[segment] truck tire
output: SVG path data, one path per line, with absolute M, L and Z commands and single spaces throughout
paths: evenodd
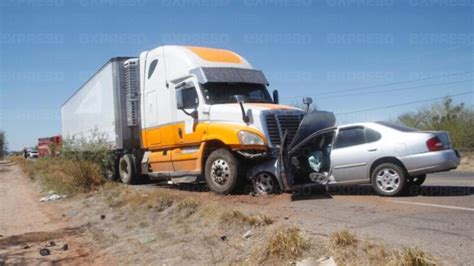
M 407 186 L 407 176 L 403 168 L 396 164 L 392 163 L 382 163 L 375 168 L 371 174 L 372 182 L 373 187 L 378 194 L 382 196 L 397 196 L 403 193 Z
M 228 150 L 223 148 L 213 151 L 206 160 L 205 167 L 205 175 L 206 181 L 211 191 L 220 194 L 229 194 L 235 190 L 239 182 L 239 178 L 238 171 L 239 163 L 236 157 Z
M 111 181 L 116 181 L 119 177 L 120 175 L 118 170 L 119 160 L 115 159 L 112 163 L 112 165 L 106 167 L 108 168 L 105 170 L 106 178 Z
M 119 168 L 119 173 L 121 181 L 125 184 L 132 184 L 136 182 L 136 172 L 135 168 L 134 159 L 132 155 L 130 154 L 124 154 L 120 159 L 118 164 Z

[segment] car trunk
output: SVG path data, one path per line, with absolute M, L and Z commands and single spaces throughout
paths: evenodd
M 435 135 L 440 140 L 443 145 L 443 149 L 452 149 L 452 145 L 450 137 L 448 132 L 444 131 L 426 131 L 426 133 L 430 133 Z

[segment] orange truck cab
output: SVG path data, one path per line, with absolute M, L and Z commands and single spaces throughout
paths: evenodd
M 273 156 L 285 132 L 291 140 L 297 129 L 305 111 L 292 107 L 278 104 L 278 92 L 274 91 L 273 100 L 267 89 L 268 82 L 262 71 L 254 69 L 247 60 L 238 54 L 227 50 L 199 47 L 177 46 L 163 46 L 142 52 L 138 58 L 118 58 L 110 60 L 111 68 L 106 74 L 98 73 L 92 78 L 64 104 L 62 111 L 63 136 L 88 135 L 87 129 L 104 129 L 105 135 L 110 135 L 111 147 L 116 150 L 117 160 L 113 173 L 125 183 L 134 183 L 140 175 L 179 182 L 194 182 L 205 181 L 213 192 L 224 194 L 232 193 L 245 178 L 247 168 L 261 159 Z M 113 122 L 102 121 L 104 116 Z M 81 111 L 87 115 L 87 119 L 80 115 Z M 109 110 L 107 114 L 101 115 L 105 110 Z M 107 65 L 100 70 L 105 71 Z

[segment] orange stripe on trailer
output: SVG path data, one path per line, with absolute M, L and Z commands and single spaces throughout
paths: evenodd
M 235 63 L 240 63 L 242 62 L 241 57 L 230 51 L 221 49 L 220 49 L 201 47 L 197 47 L 189 46 L 187 48 L 203 59 L 209 61 L 214 62 Z

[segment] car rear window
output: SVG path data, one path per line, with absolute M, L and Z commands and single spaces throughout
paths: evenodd
M 366 137 L 367 143 L 369 143 L 377 141 L 381 139 L 381 134 L 378 132 L 372 129 L 368 128 L 366 128 Z
M 378 121 L 380 122 L 376 122 L 376 123 L 393 129 L 404 132 L 415 132 L 419 130 L 412 128 L 401 125 L 395 123 L 383 121 Z

